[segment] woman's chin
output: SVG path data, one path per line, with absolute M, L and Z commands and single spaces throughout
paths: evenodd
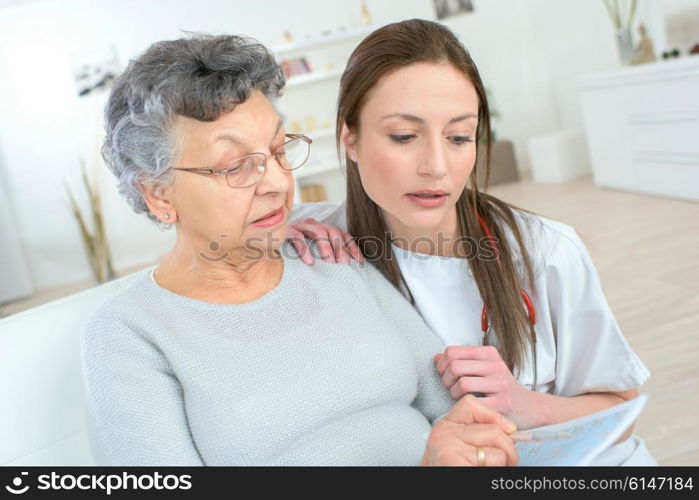
M 429 234 L 437 228 L 443 227 L 446 214 L 444 210 L 417 213 L 407 213 L 398 218 L 403 226 L 409 229 L 411 233 L 422 232 Z
M 264 228 L 260 227 L 251 227 L 249 231 L 249 235 L 246 241 L 247 248 L 253 248 L 268 251 L 272 251 L 279 250 L 282 246 L 288 235 L 288 226 L 285 218 L 282 222 L 271 227 Z

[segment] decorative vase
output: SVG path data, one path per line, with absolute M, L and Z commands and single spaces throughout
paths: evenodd
M 616 30 L 616 41 L 622 65 L 629 65 L 634 55 L 634 49 L 632 35 L 630 28 Z

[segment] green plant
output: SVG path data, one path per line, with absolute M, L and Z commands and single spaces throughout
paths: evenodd
M 628 29 L 632 27 L 636 11 L 638 1 L 636 0 L 627 1 L 617 0 L 603 0 L 611 19 L 614 25 L 617 30 Z M 626 19 L 622 19 L 622 10 L 628 12 Z
M 67 183 L 64 183 L 74 217 L 77 221 L 93 274 L 96 280 L 101 283 L 113 279 L 115 275 L 111 260 L 111 255 L 106 236 L 104 219 L 97 181 L 90 182 L 86 170 L 84 161 L 81 160 L 81 175 L 83 184 L 88 196 L 90 213 L 94 231 L 90 231 L 86 221 L 86 217 L 78 204 L 76 198 Z

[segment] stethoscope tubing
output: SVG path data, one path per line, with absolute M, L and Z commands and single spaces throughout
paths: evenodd
M 536 390 L 537 382 L 537 358 L 536 339 L 537 337 L 535 328 L 536 320 L 536 313 L 531 298 L 525 290 L 519 289 L 528 314 L 532 344 L 533 381 L 531 390 Z M 481 215 L 477 214 L 478 221 L 486 236 L 492 243 L 496 256 L 496 261 L 501 268 L 499 249 L 496 241 Z M 488 319 L 488 310 L 487 305 L 484 300 L 481 316 L 481 328 L 483 336 L 483 345 L 487 345 L 487 337 L 490 330 L 490 323 Z

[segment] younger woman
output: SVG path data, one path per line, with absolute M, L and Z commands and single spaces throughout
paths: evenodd
M 322 204 L 296 206 L 292 214 L 296 230 L 310 237 L 324 236 L 342 243 L 348 236 L 308 218 L 312 217 L 352 234 L 365 257 L 374 263 L 387 279 L 406 294 L 428 324 L 449 347 L 434 359 L 443 381 L 455 399 L 469 393 L 482 396 L 481 401 L 526 428 L 570 420 L 634 398 L 650 374 L 623 337 L 602 292 L 599 279 L 586 248 L 572 228 L 516 208 L 479 190 L 476 159 L 483 154 L 487 174 L 491 136 L 489 110 L 484 87 L 475 63 L 450 30 L 440 24 L 423 20 L 409 20 L 382 27 L 362 41 L 351 56 L 341 80 L 337 116 L 338 149 L 343 150 L 347 177 L 347 201 L 338 207 Z M 655 464 L 642 441 L 628 430 L 619 444 L 612 446 L 596 464 Z

